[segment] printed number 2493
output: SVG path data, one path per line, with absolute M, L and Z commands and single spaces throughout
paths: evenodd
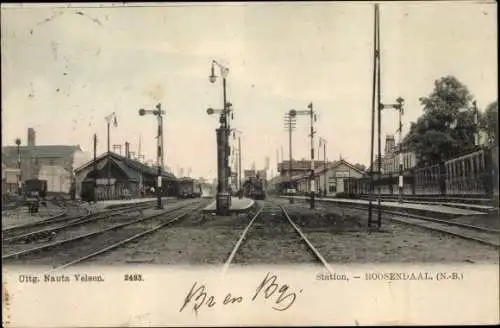
M 140 274 L 125 274 L 124 276 L 124 280 L 127 281 L 143 281 L 142 275 Z

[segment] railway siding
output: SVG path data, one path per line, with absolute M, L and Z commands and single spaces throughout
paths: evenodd
M 279 201 L 284 204 L 291 215 L 297 218 L 302 230 L 330 264 L 341 263 L 405 263 L 410 262 L 447 263 L 451 262 L 460 263 L 498 263 L 498 251 L 492 247 L 487 247 L 477 242 L 455 237 L 448 234 L 390 220 L 387 214 L 383 214 L 382 219 L 383 225 L 381 231 L 367 231 L 367 211 L 336 206 L 334 204 L 320 205 L 312 212 L 307 203 L 296 203 L 290 206 L 283 200 Z M 332 230 L 327 224 L 323 230 L 320 224 L 314 223 L 327 217 L 336 217 L 337 222 L 342 222 L 342 216 L 347 220 L 353 220 L 359 224 L 359 229 Z
M 163 216 L 181 211 L 200 202 L 192 201 L 187 201 L 180 204 L 170 206 L 163 210 L 143 210 L 137 211 L 132 208 L 125 211 L 120 211 L 109 214 L 117 217 L 111 220 L 105 213 L 84 222 L 83 224 L 76 226 L 71 225 L 64 229 L 61 229 L 50 238 L 39 240 L 26 244 L 11 244 L 3 245 L 4 254 L 3 260 L 9 262 L 23 262 L 46 264 L 56 261 L 67 252 L 73 254 L 76 252 L 86 250 L 81 247 L 75 247 L 75 244 L 95 244 L 99 245 L 99 240 L 103 240 L 112 239 L 128 233 L 133 229 L 127 228 L 133 225 L 136 229 L 143 230 L 155 222 L 164 220 Z M 149 221 L 147 225 L 141 225 L 142 221 Z M 107 235 L 108 237 L 103 239 L 102 235 Z
M 389 210 L 402 210 L 417 214 L 434 216 L 438 216 L 440 218 L 454 218 L 459 216 L 474 215 L 485 215 L 486 213 L 470 209 L 456 208 L 443 205 L 435 204 L 404 203 L 400 204 L 396 202 L 381 201 L 381 208 Z M 348 199 L 332 198 L 330 199 L 318 199 L 317 202 L 320 203 L 342 205 L 351 206 L 355 206 L 355 205 L 367 207 L 369 202 L 368 200 L 354 199 Z M 308 202 L 309 197 L 301 196 L 295 196 L 294 198 L 300 201 Z M 372 202 L 374 208 L 378 206 L 377 201 Z M 287 199 L 290 197 L 281 196 L 282 199 Z

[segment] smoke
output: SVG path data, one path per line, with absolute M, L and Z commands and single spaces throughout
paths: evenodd
M 152 99 L 156 101 L 158 101 L 162 100 L 165 94 L 165 90 L 162 84 L 157 84 L 148 88 L 144 91 L 145 95 Z

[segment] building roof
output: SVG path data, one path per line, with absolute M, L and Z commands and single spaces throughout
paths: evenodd
M 143 173 L 156 176 L 157 174 L 157 168 L 151 167 L 144 164 L 138 161 L 125 157 L 111 151 L 109 154 L 114 163 L 132 180 L 139 180 L 139 172 L 143 172 Z M 75 169 L 75 173 L 79 172 L 93 164 L 93 158 L 92 160 L 79 167 Z M 162 176 L 169 179 L 177 180 L 177 178 L 172 174 L 163 170 L 162 171 Z M 107 152 L 97 157 L 96 160 L 98 162 L 108 156 Z
M 329 164 L 327 164 L 326 169 L 324 166 L 318 167 L 315 171 L 315 176 L 318 176 L 326 171 L 329 171 L 338 167 L 341 165 L 345 165 L 351 169 L 363 175 L 365 174 L 363 171 L 357 168 L 348 162 L 342 159 Z M 309 178 L 311 174 L 307 173 L 306 173 L 301 174 L 292 176 L 292 181 L 297 181 L 305 178 Z M 288 179 L 286 176 L 284 179 Z
M 309 160 L 292 160 L 292 169 L 295 170 L 310 170 L 311 166 L 311 161 Z M 279 163 L 278 164 L 278 171 L 285 170 L 285 171 L 289 169 L 290 162 L 289 160 L 285 160 Z M 321 160 L 317 160 L 314 162 L 319 163 L 321 163 L 322 165 L 323 161 Z M 331 162 L 327 162 L 327 165 L 333 163 Z
M 40 145 L 31 147 L 32 153 L 34 157 L 61 157 L 70 156 L 76 151 L 81 151 L 80 145 Z M 2 153 L 6 156 L 12 156 L 17 157 L 17 146 L 3 146 L 2 149 Z M 29 146 L 20 146 L 19 148 L 21 155 L 29 151 Z
M 62 158 L 71 157 L 77 151 L 82 151 L 79 145 L 43 145 L 39 146 L 31 146 L 31 154 L 29 152 L 30 148 L 26 146 L 20 146 L 19 149 L 21 159 L 31 155 L 31 159 L 32 158 Z M 17 166 L 18 148 L 17 146 L 3 146 L 2 149 L 2 158 L 5 162 L 7 166 Z

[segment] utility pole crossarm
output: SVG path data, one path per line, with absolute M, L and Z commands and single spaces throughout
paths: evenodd
M 401 105 L 399 104 L 380 104 L 380 108 L 383 109 L 392 109 L 390 108 L 397 109 L 401 109 Z

